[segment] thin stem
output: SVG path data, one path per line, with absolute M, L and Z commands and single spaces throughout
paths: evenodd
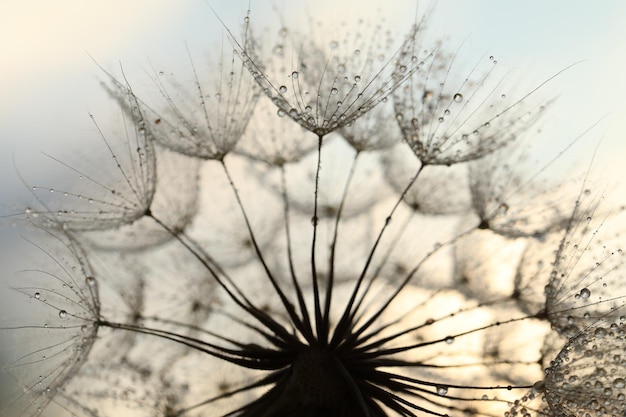
M 386 229 L 391 222 L 393 215 L 408 191 L 411 188 L 426 165 L 425 164 L 421 164 L 418 170 L 405 188 L 393 207 L 385 220 L 385 223 L 381 229 L 377 238 L 369 254 L 364 267 L 355 285 L 349 301 L 339 322 L 335 330 L 331 341 L 331 345 L 335 346 L 345 337 L 351 326 L 352 318 L 356 313 L 356 309 L 354 312 L 352 309 L 363 280 L 372 261 L 376 250 Z
M 318 148 L 317 150 L 318 156 L 315 180 L 314 201 L 314 210 L 312 220 L 313 230 L 313 234 L 311 246 L 311 269 L 313 286 L 316 327 L 318 339 L 325 345 L 327 340 L 327 335 L 323 333 L 324 327 L 322 324 L 322 317 L 320 299 L 316 262 L 316 243 L 318 223 L 318 201 L 319 183 L 321 164 L 321 151 L 323 140 L 323 135 L 318 135 Z
M 324 334 L 328 332 L 329 316 L 332 299 L 332 294 L 334 283 L 336 247 L 338 236 L 339 225 L 349 190 L 356 169 L 358 158 L 361 152 L 357 151 L 355 155 L 349 172 L 335 219 L 333 238 L 330 249 L 329 266 L 329 270 L 326 293 L 324 312 L 323 320 L 326 327 Z

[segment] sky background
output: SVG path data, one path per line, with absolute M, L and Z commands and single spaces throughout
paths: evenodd
M 88 111 L 101 121 L 115 108 L 97 83 L 104 76 L 90 56 L 106 69 L 116 71 L 122 64 L 125 72 L 149 70 L 151 62 L 178 62 L 187 65 L 185 41 L 195 53 L 225 39 L 224 30 L 206 2 L 199 0 L 161 0 L 103 1 L 61 0 L 53 2 L 42 0 L 3 0 L 0 5 L 0 189 L 7 204 L 16 184 L 20 187 L 12 160 L 21 172 L 37 169 L 34 156 L 44 151 L 62 157 L 65 150 L 81 146 L 81 136 L 93 130 Z M 536 85 L 573 63 L 583 61 L 549 83 L 548 93 L 560 96 L 550 120 L 554 133 L 554 143 L 566 143 L 600 120 L 600 125 L 588 135 L 592 143 L 604 136 L 602 148 L 617 170 L 626 152 L 624 134 L 626 125 L 626 2 L 618 1 L 457 1 L 438 2 L 430 27 L 440 34 L 463 40 L 478 51 L 495 55 L 531 85 Z M 295 24 L 308 13 L 331 22 L 371 16 L 386 16 L 393 28 L 408 29 L 414 18 L 417 2 L 404 0 L 349 1 L 323 0 L 301 2 L 277 1 L 251 1 L 251 19 L 258 25 L 272 24 L 273 8 L 279 9 L 287 18 L 288 25 Z M 248 0 L 214 0 L 209 2 L 228 27 L 237 30 L 249 6 Z M 426 10 L 428 2 L 419 2 L 419 10 Z

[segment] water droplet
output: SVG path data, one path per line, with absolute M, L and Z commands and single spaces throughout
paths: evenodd
M 532 389 L 537 392 L 543 392 L 545 389 L 545 385 L 544 381 L 538 381 L 533 384 L 533 388 Z
M 330 92 L 331 95 L 337 95 L 338 93 L 338 89 L 336 88 L 332 88 Z
M 357 75 L 354 77 L 354 81 L 358 83 L 359 82 L 361 81 L 361 77 L 358 75 Z
M 279 117 L 283 117 L 287 114 L 286 113 L 283 109 L 279 109 L 277 112 L 277 114 Z
M 244 19 L 244 22 L 247 23 L 248 23 L 250 19 L 249 18 L 247 15 Z
M 89 276 L 85 278 L 85 281 L 88 286 L 92 287 L 96 285 L 96 279 L 93 277 L 91 276 Z
M 311 221 L 311 222 L 313 226 L 317 226 L 318 222 L 318 220 L 317 216 L 312 216 Z
M 452 336 L 448 336 L 444 339 L 445 341 L 445 343 L 450 344 L 454 343 L 455 338 Z
M 448 388 L 444 386 L 438 386 L 436 387 L 437 391 L 437 394 L 441 396 L 443 396 L 447 394 L 448 390 Z
M 287 88 L 287 87 L 283 85 L 279 87 L 279 92 L 282 93 L 286 93 L 288 89 Z
M 293 77 L 291 78 L 297 79 L 299 75 L 298 71 L 293 71 L 291 75 Z
M 590 290 L 587 288 L 583 288 L 580 292 L 580 297 L 583 299 L 589 299 L 589 298 L 591 294 Z
M 439 123 L 440 123 L 444 122 L 444 118 L 443 117 L 439 117 L 438 119 Z
M 293 108 L 291 109 L 290 109 L 289 113 L 290 117 L 293 117 L 294 118 L 298 116 L 298 112 L 297 109 Z
M 490 56 L 489 59 L 493 61 L 494 60 L 494 56 Z
M 457 93 L 453 96 L 453 100 L 458 103 L 460 103 L 463 99 L 463 98 L 462 94 L 458 93 Z
M 308 105 L 305 108 L 305 112 L 308 113 L 310 113 L 312 111 L 312 107 Z
M 284 51 L 283 45 L 277 44 L 279 45 L 275 45 L 273 49 L 273 53 L 276 55 L 281 56 L 283 55 L 283 51 Z
M 623 378 L 616 378 L 613 382 L 613 387 L 618 389 L 622 389 L 626 388 L 626 380 Z
M 34 294 L 34 298 L 36 299 L 40 299 L 41 296 L 39 292 L 37 292 Z
M 605 337 L 607 334 L 607 330 L 601 327 L 599 327 L 595 330 L 594 335 L 595 337 L 600 339 Z
M 60 310 L 58 314 L 61 319 L 65 319 L 67 316 L 67 312 L 64 310 Z

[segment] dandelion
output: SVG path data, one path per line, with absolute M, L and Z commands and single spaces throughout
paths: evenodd
M 220 160 L 234 148 L 246 129 L 258 98 L 258 93 L 253 81 L 236 55 L 222 45 L 221 56 L 216 66 L 205 69 L 197 68 L 188 49 L 192 77 L 190 82 L 181 82 L 181 77 L 165 70 L 153 69 L 152 81 L 157 91 L 157 97 L 150 99 L 144 98 L 137 103 L 146 118 L 146 127 L 154 138 L 167 147 L 183 154 L 204 159 Z M 128 94 L 127 88 L 110 75 L 113 86 L 108 88 L 111 94 L 116 97 Z M 247 47 L 252 44 L 248 41 L 248 34 L 244 33 L 243 44 Z
M 10 253 L 8 249 L 3 253 L 3 264 L 17 266 L 16 260 L 30 259 L 31 265 L 15 275 L 3 280 L 1 333 L 5 358 L 2 371 L 7 379 L 7 387 L 2 392 L 2 415 L 37 415 L 45 408 L 85 362 L 97 337 L 100 302 L 97 279 L 83 249 L 71 236 L 62 233 L 35 229 L 19 248 L 15 247 Z
M 122 132 L 136 132 L 150 148 L 150 171 L 132 151 L 129 161 L 104 168 L 97 175 L 121 176 L 138 203 L 128 217 L 113 210 L 56 213 L 56 201 L 37 199 L 45 209 L 25 214 L 26 228 L 51 239 L 55 251 L 27 237 L 18 240 L 35 251 L 32 258 L 14 257 L 36 265 L 6 278 L 11 293 L 20 295 L 22 304 L 3 303 L 2 335 L 12 342 L 0 351 L 8 396 L 2 398 L 2 415 L 159 416 L 441 416 L 555 415 L 584 413 L 623 414 L 623 314 L 621 236 L 609 225 L 621 217 L 599 213 L 596 196 L 586 193 L 589 177 L 572 200 L 572 206 L 536 220 L 526 204 L 546 201 L 547 211 L 558 206 L 540 194 L 532 201 L 515 177 L 500 175 L 495 163 L 517 154 L 504 146 L 531 132 L 541 111 L 528 97 L 502 105 L 499 85 L 488 87 L 494 63 L 484 72 L 462 69 L 466 81 L 456 82 L 457 56 L 423 46 L 418 24 L 397 53 L 381 27 L 319 42 L 318 31 L 327 29 L 315 23 L 310 37 L 292 28 L 278 28 L 278 41 L 246 34 L 242 43 L 235 42 L 236 55 L 220 63 L 219 99 L 206 99 L 205 83 L 192 63 L 191 92 L 180 86 L 179 78 L 155 72 L 152 78 L 163 107 L 115 80 L 113 93 L 132 126 Z M 102 207 L 116 191 L 84 168 L 63 164 L 97 187 Z M 244 89 L 244 65 L 271 100 L 256 104 L 255 89 Z M 462 138 L 466 128 L 479 130 L 475 143 Z M 102 139 L 109 156 L 116 156 L 108 133 Z M 489 247 L 475 244 L 474 235 L 491 238 Z M 120 135 L 133 150 L 137 135 Z M 73 220 L 77 226 L 61 228 L 59 218 Z M 524 215 L 528 224 L 514 221 L 516 211 Z M 395 91 L 394 107 L 384 99 Z M 405 116 L 421 118 L 407 126 Z M 435 96 L 426 94 L 434 81 Z
M 497 70 L 497 60 L 492 56 L 483 58 L 467 73 L 460 72 L 458 61 L 464 60 L 459 51 L 450 54 L 441 45 L 433 54 L 433 58 L 400 88 L 395 90 L 393 97 L 396 116 L 405 140 L 423 164 L 448 165 L 478 159 L 516 140 L 518 136 L 534 124 L 541 113 L 542 107 L 527 108 L 526 96 L 517 101 L 511 101 L 511 94 L 506 94 Z M 414 54 L 423 32 L 417 32 L 415 42 L 405 44 L 406 54 Z
M 421 65 L 421 61 L 400 51 L 388 55 L 394 41 L 381 23 L 373 25 L 361 21 L 358 28 L 350 30 L 345 22 L 336 38 L 329 38 L 323 23 L 310 20 L 309 24 L 310 30 L 306 32 L 285 26 L 279 29 L 276 36 L 261 37 L 254 45 L 261 44 L 271 48 L 271 52 L 260 56 L 257 50 L 248 48 L 235 40 L 235 44 L 243 58 L 244 63 L 263 91 L 278 108 L 277 113 L 279 117 L 288 117 L 320 137 L 350 124 L 382 102 L 386 101 L 389 94 Z M 411 32 L 420 31 L 417 23 Z
M 55 187 L 41 184 L 28 184 L 41 208 L 28 207 L 23 211 L 30 220 L 61 229 L 78 231 L 91 230 L 105 230 L 132 223 L 146 214 L 152 202 L 156 186 L 156 165 L 154 144 L 145 124 L 145 119 L 131 90 L 127 89 L 124 95 L 117 96 L 118 105 L 124 110 L 111 130 L 106 132 L 91 114 L 95 135 L 100 146 L 104 148 L 112 169 L 103 169 L 100 173 L 87 171 L 90 166 L 102 166 L 102 162 L 86 157 L 72 164 L 51 155 L 50 158 L 72 174 L 70 184 L 66 187 L 59 185 Z M 63 199 L 55 199 L 56 195 L 61 195 Z

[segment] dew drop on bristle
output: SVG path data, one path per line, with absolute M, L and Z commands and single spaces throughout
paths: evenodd
M 453 100 L 458 103 L 462 102 L 463 100 L 463 95 L 459 93 L 457 93 L 453 96 Z
M 584 299 L 585 300 L 589 299 L 591 295 L 591 291 L 587 288 L 583 288 L 580 292 L 580 298 Z

